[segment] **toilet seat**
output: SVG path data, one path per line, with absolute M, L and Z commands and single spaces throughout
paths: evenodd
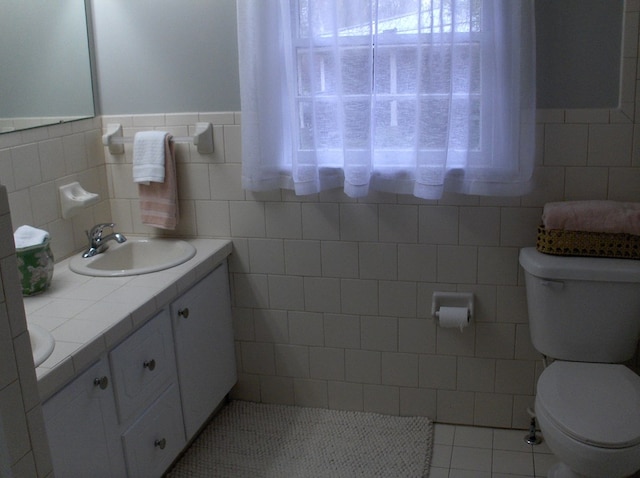
M 576 362 L 555 361 L 545 369 L 538 380 L 536 399 L 536 413 L 542 413 L 560 429 L 572 438 L 586 444 L 603 448 L 626 448 L 640 444 L 640 377 L 623 365 Z

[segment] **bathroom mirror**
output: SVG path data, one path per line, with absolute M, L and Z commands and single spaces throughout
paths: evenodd
M 0 0 L 0 65 L 0 132 L 9 132 L 33 127 L 95 116 L 92 82 L 87 15 L 88 5 L 82 0 Z

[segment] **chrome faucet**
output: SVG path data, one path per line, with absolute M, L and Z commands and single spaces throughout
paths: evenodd
M 113 223 L 101 223 L 92 227 L 90 231 L 85 231 L 89 242 L 89 249 L 83 253 L 83 257 L 86 258 L 92 257 L 105 251 L 108 248 L 107 241 L 114 240 L 119 243 L 123 243 L 127 240 L 125 236 L 120 233 L 113 232 L 107 236 L 103 236 L 103 231 L 105 227 L 113 228 L 116 225 Z

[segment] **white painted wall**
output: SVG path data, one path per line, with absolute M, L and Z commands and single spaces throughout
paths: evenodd
M 167 0 L 115 0 L 105 1 L 92 0 L 101 114 L 127 114 L 174 113 L 204 111 L 235 111 L 240 109 L 237 60 L 236 0 L 185 0 L 178 2 Z M 620 52 L 623 0 L 539 0 L 536 4 L 536 27 L 538 36 L 539 102 L 544 108 L 612 108 L 617 106 L 620 75 Z
M 99 95 L 102 114 L 116 114 L 238 110 L 240 106 L 239 91 L 235 0 L 177 0 L 114 0 L 104 1 L 92 0 L 97 67 L 99 79 Z

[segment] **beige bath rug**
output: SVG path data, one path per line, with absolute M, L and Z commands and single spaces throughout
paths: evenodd
M 270 477 L 277 478 L 324 477 L 383 477 L 422 478 L 428 476 L 432 449 L 433 428 L 430 419 L 422 417 L 399 417 L 369 413 L 262 404 L 234 400 L 216 416 L 167 476 L 171 478 L 208 478 L 212 477 L 247 478 Z

